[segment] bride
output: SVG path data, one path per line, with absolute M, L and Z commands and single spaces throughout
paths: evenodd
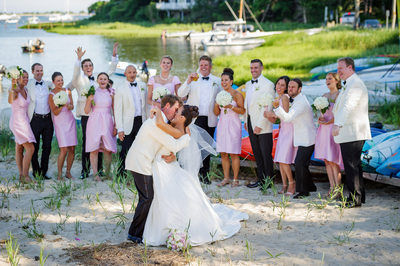
M 160 110 L 152 110 L 156 117 L 156 123 L 158 127 L 175 138 L 179 137 L 186 133 L 191 134 L 191 143 L 178 154 L 179 160 L 185 169 L 181 168 L 178 162 L 167 163 L 162 159 L 162 155 L 171 153 L 164 148 L 158 153 L 153 163 L 153 176 L 154 198 L 147 218 L 142 241 L 148 245 L 157 246 L 166 244 L 169 230 L 174 229 L 181 231 L 187 230 L 190 244 L 194 246 L 228 238 L 232 236 L 239 231 L 241 226 L 240 221 L 248 219 L 248 215 L 220 204 L 211 204 L 208 198 L 203 191 L 198 179 L 197 175 L 201 162 L 201 154 L 207 149 L 209 153 L 211 148 L 206 148 L 207 145 L 200 145 L 201 151 L 199 149 L 199 143 L 204 142 L 200 136 L 199 128 L 191 124 L 193 119 L 198 116 L 198 107 L 185 105 L 172 121 L 170 125 L 165 123 Z

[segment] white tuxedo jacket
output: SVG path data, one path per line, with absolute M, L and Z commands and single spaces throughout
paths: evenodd
M 28 114 L 29 120 L 32 120 L 33 114 L 35 109 L 36 103 L 35 87 L 36 81 L 35 79 L 29 79 L 27 86 L 28 96 L 30 100 L 30 102 L 28 108 Z M 54 85 L 52 82 L 48 81 L 43 81 L 46 87 L 47 86 L 50 92 L 54 87 Z
M 155 118 L 144 121 L 130 149 L 129 150 L 125 161 L 126 169 L 144 175 L 152 175 L 152 164 L 157 154 L 163 147 L 175 153 L 177 152 L 189 144 L 190 138 L 187 134 L 184 135 L 178 139 L 175 139 L 156 126 L 155 122 Z
M 276 114 L 282 121 L 289 122 L 293 123 L 294 133 L 294 146 L 298 147 L 299 146 L 307 147 L 315 144 L 316 132 L 316 128 L 313 119 L 313 114 L 312 109 L 305 95 L 302 95 L 301 93 L 295 97 L 291 107 L 290 108 L 288 114 L 281 106 L 274 110 Z
M 341 90 L 336 101 L 333 109 L 334 119 L 334 124 L 340 127 L 339 135 L 334 137 L 334 141 L 337 143 L 342 143 L 363 140 L 371 139 L 371 134 L 368 113 L 368 91 L 362 80 L 358 76 L 357 74 L 354 74 L 346 80 L 346 85 Z
M 274 88 L 274 84 L 270 80 L 266 78 L 261 74 L 257 83 L 253 84 L 252 85 L 251 81 L 246 82 L 245 88 L 246 90 L 246 96 L 244 106 L 246 108 L 245 115 L 245 121 L 248 126 L 248 116 L 250 116 L 253 131 L 255 127 L 261 128 L 260 134 L 272 133 L 272 129 L 273 125 L 268 119 L 264 117 L 265 108 L 260 108 L 257 102 L 257 100 L 261 94 L 262 95 L 266 93 L 271 95 L 272 99 L 274 99 L 275 93 Z M 249 104 L 249 100 L 247 92 L 252 89 L 254 89 L 251 97 L 251 101 Z M 268 106 L 269 110 L 272 110 L 272 106 Z
M 115 94 L 114 99 L 114 114 L 116 126 L 119 132 L 124 131 L 125 135 L 129 135 L 132 131 L 136 108 L 135 103 L 131 90 L 130 82 L 125 80 L 122 86 L 118 87 Z M 145 83 L 136 80 L 137 84 L 137 88 L 139 89 L 141 98 L 141 104 L 142 118 L 144 122 L 146 118 L 146 112 L 145 108 L 147 87 Z
M 85 113 L 84 109 L 86 102 L 86 96 L 82 96 L 81 93 L 82 89 L 86 87 L 90 87 L 90 81 L 88 77 L 82 73 L 81 72 L 81 61 L 77 60 L 74 66 L 74 71 L 72 79 L 69 89 L 71 90 L 75 88 L 77 90 L 78 98 L 76 106 L 76 116 L 79 117 L 83 115 L 86 116 L 89 115 Z M 116 57 L 112 57 L 112 61 L 107 72 L 108 76 L 114 73 L 116 69 L 118 62 L 118 58 Z M 98 73 L 93 73 L 93 77 L 96 79 Z M 97 82 L 95 82 L 96 84 L 95 88 L 97 88 Z
M 178 90 L 178 97 L 184 97 L 188 95 L 188 98 L 186 104 L 191 105 L 199 106 L 202 92 L 207 89 L 211 89 L 213 91 L 209 94 L 211 98 L 209 102 L 210 102 L 208 116 L 208 127 L 216 127 L 218 120 L 217 116 L 214 114 L 213 110 L 215 102 L 216 95 L 222 90 L 220 77 L 219 78 L 211 74 L 209 76 L 210 78 L 209 83 L 211 86 L 207 88 L 202 87 L 198 81 L 192 81 L 189 85 L 186 80 Z M 203 78 L 200 75 L 199 79 Z

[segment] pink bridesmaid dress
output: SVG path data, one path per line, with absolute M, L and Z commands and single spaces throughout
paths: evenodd
M 217 125 L 216 142 L 216 148 L 217 152 L 222 152 L 232 154 L 240 154 L 241 152 L 242 135 L 241 132 L 241 121 L 237 113 L 230 109 L 221 108 L 221 111 L 219 116 L 219 120 Z M 232 106 L 237 107 L 236 101 L 232 101 Z
M 293 164 L 297 153 L 297 147 L 294 147 L 293 140 L 293 124 L 289 122 L 285 122 L 281 120 L 279 134 L 276 146 L 274 161 L 276 163 Z M 282 106 L 282 101 L 280 98 L 280 106 Z M 286 94 L 282 96 L 284 97 L 288 97 Z
M 172 83 L 162 84 L 155 82 L 155 80 L 154 76 L 150 78 L 148 82 L 148 85 L 152 85 L 153 87 L 153 89 L 160 87 L 166 87 L 164 88 L 168 89 L 169 93 L 175 95 L 175 86 L 178 84 L 182 84 L 177 76 L 173 76 Z
M 342 157 L 340 147 L 340 145 L 334 142 L 334 139 L 332 133 L 332 128 L 334 124 L 333 123 L 326 125 L 320 124 L 318 128 L 317 133 L 315 145 L 314 157 L 321 160 L 326 160 L 335 163 L 340 166 L 340 169 L 344 169 Z M 329 121 L 333 118 L 333 114 L 332 110 L 333 110 L 334 103 L 330 103 L 330 106 L 323 116 L 324 116 L 325 121 Z
M 10 118 L 9 125 L 10 129 L 14 135 L 16 143 L 20 145 L 26 143 L 36 143 L 36 141 L 30 125 L 28 114 L 28 108 L 30 101 L 28 96 L 26 100 L 19 92 L 17 98 L 13 102 L 11 106 L 12 114 Z
M 92 112 L 89 117 L 87 124 L 86 135 L 86 152 L 90 152 L 98 150 L 102 147 L 111 152 L 116 154 L 117 148 L 116 139 L 113 135 L 114 124 L 111 113 L 112 107 L 112 91 L 105 89 L 97 88 L 94 97 L 94 102 L 95 104 L 92 108 Z
M 77 138 L 76 123 L 75 119 L 71 110 L 70 111 L 65 105 L 57 116 L 52 113 L 52 118 L 55 130 L 56 137 L 60 148 L 64 147 L 77 146 Z M 69 94 L 68 88 L 64 90 Z M 71 102 L 69 98 L 67 104 Z M 50 94 L 55 95 L 52 91 Z

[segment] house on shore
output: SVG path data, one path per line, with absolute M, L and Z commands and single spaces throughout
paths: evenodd
M 174 15 L 179 14 L 180 20 L 183 21 L 184 17 L 184 13 L 188 11 L 194 6 L 195 2 L 195 0 L 159 0 L 159 2 L 155 4 L 157 9 L 162 11 L 166 11 L 167 13 L 168 18 Z

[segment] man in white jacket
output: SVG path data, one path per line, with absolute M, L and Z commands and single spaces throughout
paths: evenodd
M 338 59 L 338 73 L 340 78 L 344 81 L 344 85 L 338 96 L 333 110 L 334 118 L 334 125 L 332 129 L 332 133 L 334 137 L 335 142 L 340 144 L 343 160 L 345 172 L 345 182 L 350 194 L 347 199 L 346 207 L 360 207 L 362 203 L 365 203 L 365 191 L 363 179 L 361 160 L 361 153 L 365 140 L 371 139 L 371 134 L 368 113 L 368 91 L 365 85 L 355 72 L 354 59 L 347 57 Z

